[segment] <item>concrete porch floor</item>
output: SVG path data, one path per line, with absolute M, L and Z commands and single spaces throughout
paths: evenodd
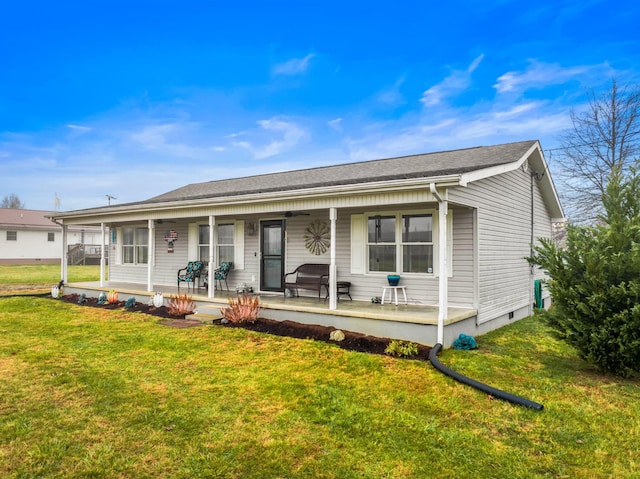
M 338 302 L 336 310 L 330 310 L 328 301 L 309 296 L 287 298 L 281 293 L 257 293 L 263 311 L 262 316 L 270 319 L 295 321 L 310 324 L 318 324 L 385 337 L 412 340 L 426 344 L 435 344 L 435 328 L 437 324 L 439 310 L 437 306 L 420 304 L 397 304 L 391 303 L 379 304 L 342 298 Z M 101 291 L 117 290 L 122 300 L 134 295 L 139 302 L 146 302 L 157 292 L 162 292 L 165 298 L 165 305 L 169 297 L 178 293 L 178 287 L 162 286 L 154 286 L 154 292 L 146 292 L 146 285 L 130 283 L 107 281 L 103 287 L 97 282 L 74 282 L 65 286 L 65 293 L 83 293 L 96 298 Z M 179 292 L 191 294 L 197 306 L 198 312 L 203 321 L 219 316 L 219 308 L 227 306 L 229 298 L 237 297 L 236 291 L 216 290 L 214 298 L 208 298 L 206 290 L 197 288 L 188 290 L 183 285 Z M 448 311 L 448 316 L 444 327 L 472 320 L 478 315 L 476 309 L 450 307 Z M 428 327 L 430 340 L 424 337 L 423 327 Z M 414 339 L 419 329 L 422 340 Z

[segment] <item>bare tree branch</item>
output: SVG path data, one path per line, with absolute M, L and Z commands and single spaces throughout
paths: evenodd
M 599 93 L 593 90 L 588 93 L 588 109 L 583 112 L 571 112 L 572 127 L 561 134 L 562 147 L 559 162 L 560 168 L 559 179 L 563 186 L 562 192 L 563 202 L 572 222 L 587 223 L 594 221 L 602 211 L 602 196 L 605 192 L 608 180 L 613 171 L 619 171 L 626 176 L 630 167 L 637 163 L 640 152 L 640 88 L 636 85 L 619 87 L 614 78 L 609 89 Z
M 5 208 L 24 209 L 25 205 L 24 204 L 15 193 L 11 193 L 11 194 L 4 197 L 1 204 L 0 203 L 0 208 Z

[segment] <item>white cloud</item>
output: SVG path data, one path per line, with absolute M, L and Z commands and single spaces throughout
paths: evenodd
M 212 153 L 225 151 L 224 146 L 211 146 L 207 143 L 206 132 L 202 132 L 202 126 L 192 122 L 173 122 L 175 123 L 155 124 L 142 126 L 139 131 L 130 134 L 129 138 L 145 150 L 158 151 L 162 156 L 205 160 L 211 159 Z
M 296 58 L 292 59 L 280 64 L 275 65 L 273 68 L 273 75 L 297 75 L 305 72 L 309 67 L 311 59 L 316 55 L 313 54 L 309 54 L 302 58 Z
M 342 124 L 343 118 L 337 118 L 327 122 L 330 128 L 340 132 L 342 131 Z
M 525 70 L 521 71 L 510 71 L 500 76 L 494 86 L 498 93 L 519 93 L 531 89 L 541 89 L 553 85 L 558 85 L 566 83 L 573 80 L 584 83 L 593 77 L 608 78 L 613 75 L 613 71 L 608 64 L 602 64 L 583 66 L 564 67 L 557 63 L 549 63 L 539 62 L 535 60 L 529 60 L 529 64 Z
M 266 120 L 261 120 L 256 123 L 262 128 L 257 131 L 249 131 L 236 134 L 235 137 L 243 136 L 249 136 L 256 139 L 253 142 L 245 140 L 234 141 L 232 145 L 249 150 L 256 159 L 262 159 L 271 157 L 282 153 L 296 146 L 307 134 L 303 128 L 292 122 L 283 120 L 277 117 Z M 277 134 L 278 139 L 272 139 L 273 133 Z M 264 144 L 259 145 L 260 141 Z
M 471 74 L 478 68 L 484 57 L 484 53 L 475 58 L 466 70 L 453 70 L 450 75 L 439 83 L 431 87 L 424 92 L 420 101 L 426 106 L 433 106 L 441 103 L 446 98 L 454 95 L 467 89 L 471 84 Z
M 346 141 L 353 161 L 357 161 L 398 156 L 428 152 L 504 143 L 523 140 L 538 139 L 543 142 L 543 147 L 553 143 L 558 132 L 569 126 L 569 118 L 565 110 L 549 102 L 535 101 L 526 103 L 497 105 L 493 104 L 491 108 L 473 111 L 469 108 L 442 109 L 435 119 L 431 116 L 415 121 L 379 124 L 358 138 L 353 137 Z
M 406 80 L 404 76 L 395 81 L 394 85 L 384 90 L 377 95 L 376 98 L 378 102 L 394 107 L 406 103 L 404 98 L 401 92 L 400 93 L 400 88 Z
M 92 130 L 92 128 L 85 126 L 78 125 L 72 124 L 68 124 L 66 125 L 69 129 L 82 132 L 87 132 Z

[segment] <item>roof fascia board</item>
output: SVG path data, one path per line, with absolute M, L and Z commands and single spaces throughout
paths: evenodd
M 79 210 L 50 215 L 51 218 L 62 220 L 70 219 L 79 220 L 86 218 L 91 218 L 98 221 L 102 218 L 113 218 L 132 213 L 151 212 L 158 216 L 150 219 L 159 219 L 163 217 L 161 213 L 173 210 L 203 206 L 219 206 L 231 203 L 236 205 L 249 203 L 294 200 L 301 198 L 337 197 L 352 194 L 381 193 L 391 191 L 398 191 L 423 187 L 428 188 L 430 183 L 435 183 L 440 186 L 460 186 L 460 174 L 439 177 L 407 179 L 369 183 L 336 186 L 331 188 L 325 187 L 309 188 L 291 191 L 284 191 L 212 198 L 189 199 L 176 201 L 117 206 L 102 210 Z
M 482 169 L 462 174 L 461 177 L 461 185 L 465 186 L 469 183 L 501 174 L 516 170 L 521 167 L 524 163 L 537 148 L 539 151 L 539 142 L 536 141 L 523 156 L 516 161 L 504 164 Z
M 554 184 L 549 174 L 548 164 L 547 164 L 538 141 L 535 141 L 526 153 L 519 159 L 513 162 L 467 173 L 461 175 L 461 179 L 460 184 L 466 187 L 468 183 L 516 170 L 521 167 L 528 160 L 533 158 L 544 173 L 542 180 L 543 195 L 554 218 L 553 221 L 564 221 L 564 212 L 561 204 Z M 537 157 L 533 156 L 536 151 L 538 153 Z

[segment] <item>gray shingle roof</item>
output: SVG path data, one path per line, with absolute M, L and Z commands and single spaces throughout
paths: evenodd
M 191 184 L 146 200 L 141 203 L 155 203 L 210 198 L 284 191 L 294 191 L 299 189 L 348 185 L 388 180 L 418 178 L 426 178 L 465 173 L 518 161 L 533 146 L 535 140 L 484 147 L 480 147 L 376 160 L 299 170 Z

